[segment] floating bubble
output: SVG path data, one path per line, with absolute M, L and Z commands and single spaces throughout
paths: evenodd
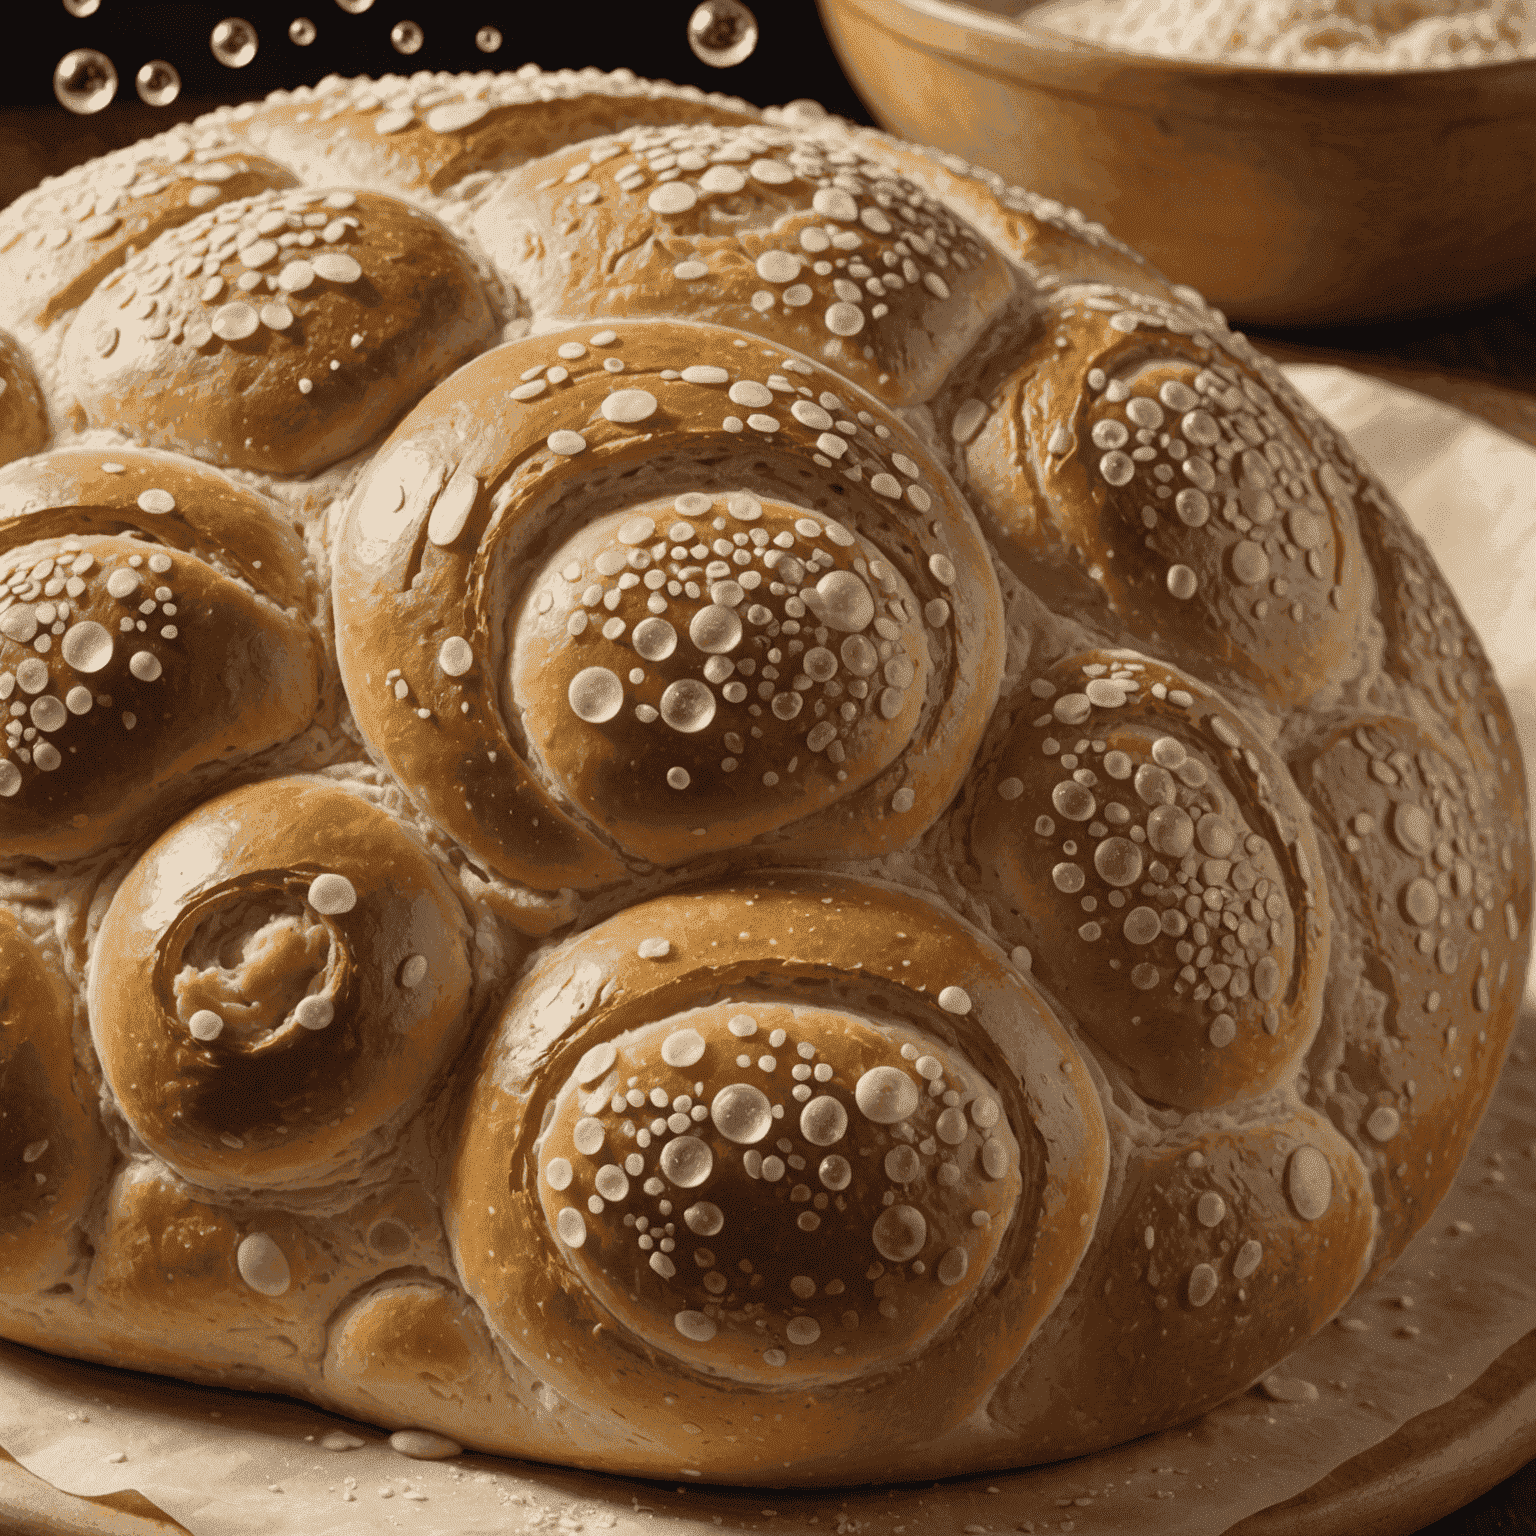
M 390 33 L 390 40 L 397 52 L 406 55 L 414 54 L 423 46 L 424 34 L 422 28 L 413 21 L 402 21 L 395 24 Z
M 227 67 L 234 68 L 244 67 L 255 57 L 258 46 L 257 30 L 243 18 L 231 17 L 223 20 L 215 26 L 210 37 L 210 48 L 216 59 Z
M 85 18 L 93 15 L 99 10 L 100 0 L 63 0 L 64 7 L 68 13 L 77 18 Z
M 740 64 L 754 52 L 758 38 L 758 27 L 752 11 L 739 0 L 703 0 L 692 13 L 687 28 L 688 44 L 699 59 L 712 67 L 724 68 Z
M 93 49 L 75 49 L 64 55 L 55 69 L 53 77 L 54 92 L 60 103 L 75 114 L 87 115 L 102 110 L 113 100 L 117 89 L 118 77 L 114 66 L 106 56 Z
M 486 26 L 481 28 L 476 32 L 475 39 L 476 46 L 481 52 L 489 54 L 499 51 L 503 42 L 503 36 L 499 29 L 493 26 Z
M 297 46 L 306 47 L 313 43 L 317 35 L 317 29 L 314 22 L 307 17 L 298 17 L 291 22 L 288 29 L 288 37 Z
M 163 60 L 153 60 L 141 66 L 135 77 L 136 90 L 141 100 L 154 107 L 168 106 L 178 98 L 181 88 L 181 78 L 174 66 Z
M 357 15 L 363 14 L 372 8 L 374 0 L 335 0 L 341 9 L 350 14 Z

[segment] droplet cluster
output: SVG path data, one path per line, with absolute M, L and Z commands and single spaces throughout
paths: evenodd
M 361 220 L 355 194 L 305 191 L 236 200 L 163 235 L 104 280 L 79 323 L 87 327 L 90 353 L 110 359 L 125 336 L 199 350 L 246 341 L 263 332 L 304 336 L 307 311 L 334 289 L 357 284 L 365 269 L 348 247 L 358 242 Z M 312 377 L 301 378 L 298 387 L 305 394 L 352 360 L 347 356 L 314 360 Z
M 572 659 L 565 704 L 574 720 L 600 727 L 620 716 L 663 733 L 646 748 L 657 790 L 698 791 L 707 761 L 712 781 L 738 772 L 769 791 L 817 762 L 840 783 L 852 738 L 901 732 L 875 755 L 888 762 L 910 731 L 909 693 L 922 700 L 929 666 L 917 601 L 896 568 L 841 523 L 735 490 L 718 496 L 696 491 L 614 520 L 599 548 L 590 528 L 581 536 L 582 558 L 570 546 L 555 555 L 531 594 L 531 608 L 545 626 L 563 626 Z M 687 768 L 674 761 L 687 745 Z
M 1348 495 L 1333 466 L 1309 449 L 1266 388 L 1233 363 L 1214 359 L 1201 369 L 1189 364 L 1142 366 L 1132 382 L 1095 367 L 1087 378 L 1092 401 L 1082 424 L 1089 440 L 1081 446 L 1099 481 L 1125 506 L 1126 521 L 1145 530 L 1144 546 L 1169 560 L 1163 578 L 1168 593 L 1182 602 L 1196 597 L 1202 569 L 1220 569 L 1227 597 L 1257 622 L 1283 617 L 1298 625 L 1317 620 L 1326 601 L 1338 609 L 1345 593 L 1335 581 L 1334 515 L 1350 520 Z M 1189 539 L 1197 529 L 1216 551 L 1195 557 Z M 1060 456 L 1076 440 L 1064 428 L 1049 448 Z M 1117 308 L 1115 301 L 1086 299 L 1084 305 Z
M 86 721 L 99 721 L 98 711 L 112 711 L 123 730 L 132 731 L 163 679 L 180 661 L 181 618 L 177 596 L 177 558 L 163 549 L 126 540 L 93 538 L 29 545 L 24 563 L 0 558 L 0 709 L 5 710 L 5 755 L 0 758 L 0 797 L 17 795 L 30 773 L 51 774 L 85 744 Z M 176 506 L 168 491 L 149 489 L 139 499 L 144 510 L 166 513 Z
M 728 300 L 732 324 L 771 324 L 776 337 L 820 354 L 832 338 L 846 341 L 848 362 L 860 382 L 891 398 L 927 388 L 929 363 L 911 343 L 910 331 L 942 325 L 978 326 L 982 320 L 966 311 L 976 295 L 1001 296 L 1007 285 L 996 257 L 954 214 L 907 179 L 862 152 L 768 125 L 729 127 L 702 124 L 681 128 L 638 128 L 550 155 L 515 176 L 500 200 L 481 215 L 488 239 L 507 218 L 520 225 L 593 208 L 606 219 L 655 225 L 660 240 L 644 244 L 645 271 L 624 269 L 631 314 L 637 301 L 653 313 L 724 313 L 715 306 Z M 531 293 L 547 282 L 565 284 L 565 272 L 521 273 L 510 255 L 509 274 Z
M 1288 974 L 1294 930 L 1290 904 L 1272 844 L 1247 825 L 1210 764 L 1211 743 L 1191 744 L 1172 734 L 1110 745 L 1110 722 L 1092 716 L 1136 701 L 1144 686 L 1141 662 L 1093 662 L 1081 666 L 1081 692 L 1061 692 L 1050 679 L 1036 679 L 1031 691 L 1050 708 L 1033 721 L 1040 753 L 1061 770 L 1045 804 L 1015 807 L 1031 824 L 1041 857 L 1050 857 L 1049 882 L 1082 916 L 1075 929 L 1078 944 L 1110 949 L 1104 961 L 1121 970 L 1137 992 L 1167 991 L 1201 1005 L 1208 1016 L 1207 1041 L 1220 1050 L 1239 1034 L 1234 1005 L 1246 1001 L 1271 1035 L 1280 1027 L 1277 1000 Z M 1194 703 L 1191 694 L 1156 681 L 1147 694 L 1180 708 Z M 1237 734 L 1216 715 L 1209 726 L 1217 750 L 1237 748 Z M 1010 775 L 995 787 L 1001 799 L 1019 801 L 1024 783 Z
M 572 1265 L 600 1296 L 637 1292 L 652 1341 L 714 1372 L 751 1380 L 809 1379 L 866 1368 L 932 1330 L 991 1261 L 1018 1187 L 1018 1150 L 996 1093 L 956 1053 L 924 1037 L 810 1009 L 748 1002 L 715 1005 L 589 1048 L 562 1093 L 539 1149 L 540 1192 L 549 1224 Z
M 1499 824 L 1484 789 L 1464 776 L 1422 730 L 1405 721 L 1378 717 L 1336 731 L 1300 769 L 1321 826 L 1330 837 L 1347 873 L 1344 904 L 1363 903 L 1378 975 L 1391 980 L 1385 1027 L 1361 1033 L 1349 1062 L 1347 1083 L 1324 1071 L 1315 1086 L 1329 1099 L 1346 1098 L 1364 1150 L 1379 1151 L 1399 1181 L 1432 1173 L 1400 1162 L 1391 1144 L 1420 1115 L 1418 1074 L 1435 1068 L 1457 1081 L 1490 1068 L 1489 1030 L 1467 1027 L 1467 1019 L 1487 1023 L 1509 999 L 1512 976 L 1518 982 L 1518 947 L 1522 931 L 1513 829 Z M 1426 1113 L 1442 1113 L 1434 1100 Z

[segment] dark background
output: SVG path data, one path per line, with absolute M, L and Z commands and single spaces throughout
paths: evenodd
M 316 82 L 328 73 L 375 76 L 430 71 L 512 70 L 530 61 L 545 69 L 629 67 L 636 74 L 733 94 L 763 106 L 811 96 L 833 112 L 869 124 L 872 120 L 845 80 L 820 25 L 814 0 L 758 0 L 759 44 L 750 59 L 727 69 L 711 68 L 693 55 L 685 31 L 696 0 L 376 0 L 364 15 L 350 15 L 333 0 L 103 0 L 93 17 L 73 18 L 59 0 L 0 0 L 0 15 L 26 14 L 26 27 L 12 26 L 0 102 L 0 208 L 45 177 L 227 103 L 258 99 L 275 89 Z M 58 104 L 51 87 L 54 68 L 67 51 L 91 47 L 110 58 L 119 76 L 116 98 L 99 113 L 77 117 Z M 228 16 L 242 17 L 258 30 L 259 48 L 250 64 L 234 70 L 216 61 L 208 43 L 214 26 Z M 170 106 L 152 109 L 138 99 L 133 79 L 140 66 L 156 58 L 171 63 L 182 78 L 181 96 Z M 400 55 L 389 40 L 396 21 L 417 21 L 426 38 L 414 55 Z M 315 23 L 317 38 L 306 48 L 289 41 L 288 25 L 298 15 Z M 478 28 L 495 25 L 505 40 L 497 53 L 482 54 L 473 41 Z
M 208 3 L 146 3 L 137 0 L 103 0 L 96 15 L 77 20 L 56 0 L 3 0 L 14 21 L 24 8 L 28 24 L 12 29 L 6 87 L 0 93 L 5 105 L 55 105 L 50 77 L 57 60 L 72 47 L 94 47 L 112 59 L 120 76 L 118 99 L 101 116 L 117 114 L 125 100 L 138 107 L 132 75 L 148 59 L 164 58 L 181 73 L 184 96 L 245 100 L 332 73 L 376 75 L 431 70 L 513 69 L 530 60 L 546 69 L 593 65 L 731 92 L 763 105 L 813 95 L 832 111 L 871 121 L 842 76 L 820 27 L 814 0 L 759 0 L 755 7 L 760 27 L 759 45 L 750 60 L 726 70 L 711 68 L 693 56 L 684 34 L 695 0 L 382 0 L 361 16 L 349 15 L 332 0 L 214 0 Z M 213 59 L 208 35 L 221 18 L 239 15 L 256 27 L 261 42 L 255 60 L 241 69 L 228 69 Z M 424 46 L 415 55 L 399 55 L 388 40 L 391 27 L 401 19 L 415 20 L 425 32 Z M 288 23 L 301 14 L 314 22 L 319 36 L 306 48 L 288 39 Z M 505 38 L 499 53 L 484 55 L 474 45 L 475 32 L 483 25 L 497 26 Z

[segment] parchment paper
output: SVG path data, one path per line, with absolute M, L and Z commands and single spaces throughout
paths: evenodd
M 1257 1388 L 1193 1424 L 1057 1467 L 912 1486 L 893 1463 L 888 1487 L 812 1494 L 709 1489 L 617 1479 L 468 1454 L 447 1462 L 414 1462 L 392 1451 L 383 1433 L 286 1400 L 211 1391 L 59 1360 L 10 1345 L 0 1346 L 0 1444 L 31 1471 L 76 1495 L 138 1489 L 198 1536 L 371 1536 L 397 1529 L 435 1536 L 602 1531 L 688 1536 L 738 1529 L 812 1536 L 915 1536 L 1012 1531 L 1216 1536 L 1244 1517 L 1300 1493 L 1334 1468 L 1460 1392 L 1536 1322 L 1536 992 L 1532 987 L 1508 1069 L 1452 1192 L 1387 1277 L 1287 1360 L 1280 1374 L 1314 1384 L 1316 1400 L 1273 1402 Z M 1441 404 L 1332 368 L 1295 366 L 1287 373 L 1352 438 L 1424 532 L 1489 651 L 1509 698 L 1528 766 L 1536 767 L 1536 452 Z M 339 1431 L 349 1448 L 325 1448 Z

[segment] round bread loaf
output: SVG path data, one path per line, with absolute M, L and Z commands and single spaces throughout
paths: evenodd
M 800 103 L 776 110 L 615 74 L 514 74 L 327 82 L 213 116 L 48 182 L 0 216 L 0 859 L 0 1335 L 66 1354 L 272 1393 L 506 1454 L 646 1477 L 792 1486 L 923 1478 L 1062 1459 L 1184 1422 L 1250 1386 L 1394 1261 L 1446 1192 L 1497 1081 L 1524 983 L 1533 900 L 1525 783 L 1509 715 L 1485 657 L 1420 540 L 1337 434 L 1217 312 L 1072 211 Z

